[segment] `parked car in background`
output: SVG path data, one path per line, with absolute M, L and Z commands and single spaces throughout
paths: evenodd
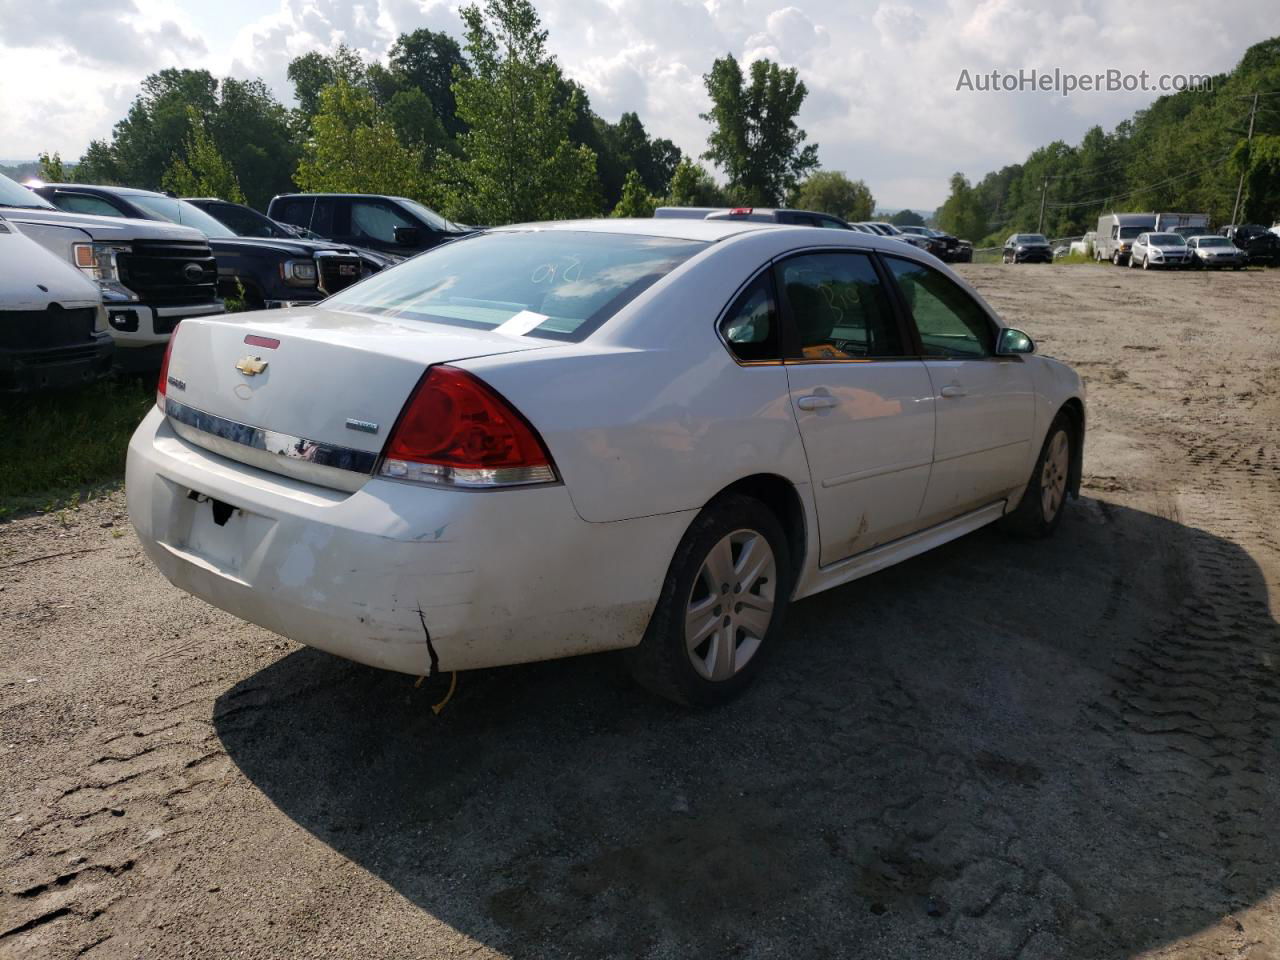
M 1075 255 L 1087 257 L 1092 256 L 1093 248 L 1096 238 L 1096 232 L 1090 231 L 1077 240 L 1073 240 L 1069 246 L 1069 255 Z
M 1135 239 L 1130 251 L 1129 266 L 1145 269 L 1162 268 L 1182 268 L 1190 264 L 1190 254 L 1186 242 L 1179 234 L 1170 232 L 1143 232 Z
M 1206 227 L 1186 226 L 1178 226 L 1168 232 L 1175 233 L 1182 237 L 1188 244 L 1193 237 L 1205 235 L 1216 235 Z
M 286 240 L 299 239 L 317 241 L 310 248 L 315 250 L 350 249 L 361 259 L 368 273 L 372 273 L 401 261 L 403 257 L 369 249 L 334 243 L 319 237 L 310 231 L 295 225 L 281 223 L 246 205 L 213 198 L 181 198 L 187 202 L 203 211 L 222 223 L 237 236 L 247 238 L 280 239 Z
M 897 227 L 902 234 L 920 237 L 925 240 L 926 245 L 924 249 L 945 262 L 948 258 L 948 245 L 943 236 L 928 228 L 921 226 L 906 225 Z
M 1084 386 L 1070 366 L 1038 354 L 1029 336 L 1006 326 L 976 292 L 937 260 L 899 242 L 851 231 L 802 229 L 745 221 L 668 219 L 578 221 L 498 228 L 437 248 L 306 309 L 237 314 L 182 324 L 159 382 L 158 402 L 131 439 L 126 469 L 129 516 L 147 556 L 172 583 L 234 614 L 306 644 L 381 668 L 422 675 L 625 648 L 635 678 L 650 690 L 688 704 L 724 701 L 745 689 L 780 636 L 789 602 L 864 576 L 998 520 L 1027 537 L 1050 536 L 1079 488 L 1085 427 Z
M 110 372 L 113 347 L 99 286 L 68 262 L 28 237 L 0 215 L 0 393 L 25 392 L 80 384 L 98 379 Z
M 1216 269 L 1230 267 L 1238 271 L 1246 264 L 1247 259 L 1244 253 L 1225 237 L 1214 235 L 1201 235 L 1190 238 L 1187 242 L 1191 264 L 1198 267 Z
M 266 213 L 272 219 L 303 227 L 327 239 L 402 257 L 406 257 L 475 232 L 475 228 L 454 223 L 414 200 L 396 196 L 349 194 L 287 194 L 273 197 Z
M 1271 266 L 1280 263 L 1280 237 L 1258 224 L 1227 225 L 1220 230 L 1220 235 L 1227 238 L 1246 255 L 1248 264 Z
M 202 231 L 216 258 L 218 293 L 225 298 L 242 298 L 250 308 L 286 307 L 317 301 L 375 272 L 352 248 L 325 241 L 311 241 L 294 238 L 245 238 L 192 203 L 157 192 L 122 187 L 74 184 L 47 184 L 34 190 L 61 209 L 177 223 Z
M 907 243 L 927 252 L 929 244 L 925 238 L 903 232 L 896 226 L 887 222 L 873 221 L 871 222 L 861 222 L 857 225 L 864 227 L 875 234 Z
M 171 332 L 182 318 L 223 313 L 225 307 L 217 295 L 217 267 L 207 239 L 195 229 L 155 221 L 102 216 L 61 210 L 24 186 L 0 175 L 0 213 L 12 225 L 96 282 L 107 311 L 110 332 L 116 347 L 114 363 L 127 370 L 154 370 L 159 364 Z
M 1051 263 L 1053 256 L 1049 242 L 1042 234 L 1034 233 L 1012 234 L 1005 242 L 1002 252 L 1002 261 L 1007 264 L 1028 263 L 1036 262 Z
M 1110 260 L 1113 264 L 1119 266 L 1128 263 L 1133 241 L 1142 233 L 1155 229 L 1155 214 L 1145 213 L 1108 213 L 1099 218 L 1094 247 L 1094 259 L 1099 262 Z

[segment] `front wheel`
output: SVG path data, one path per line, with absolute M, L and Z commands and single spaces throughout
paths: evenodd
M 1142 260 L 1141 266 L 1144 271 L 1150 269 L 1150 262 L 1148 257 L 1144 256 Z
M 764 655 L 780 634 L 792 587 L 789 546 L 779 520 L 762 502 L 736 493 L 711 502 L 693 522 L 681 542 L 670 565 L 655 611 L 641 643 L 625 654 L 634 679 L 651 692 L 684 704 L 704 706 L 725 702 L 741 693 L 752 682 Z
M 1059 413 L 1050 428 L 1041 452 L 1018 507 L 1002 519 L 1003 528 L 1014 535 L 1036 538 L 1048 537 L 1056 530 L 1064 511 L 1072 465 L 1073 448 L 1071 423 L 1067 415 Z

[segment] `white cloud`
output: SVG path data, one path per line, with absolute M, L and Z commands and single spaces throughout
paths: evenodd
M 981 94 L 955 90 L 959 73 L 1032 68 L 1092 72 L 1116 65 L 1159 72 L 1216 73 L 1232 68 L 1248 46 L 1275 33 L 1274 0 L 1247 0 L 1211 7 L 1195 0 L 1135 0 L 1121 5 L 1096 0 L 836 0 L 537 0 L 552 47 L 568 74 L 584 85 L 596 110 L 611 120 L 625 110 L 636 110 L 652 134 L 669 137 L 692 155 L 705 150 L 707 100 L 701 78 L 716 57 L 731 52 L 745 61 L 764 55 L 796 68 L 811 92 L 799 119 L 819 149 L 824 165 L 865 179 L 885 205 L 932 206 L 944 198 L 948 176 L 958 168 L 973 177 L 1023 158 L 1030 149 L 1057 138 L 1075 142 L 1094 122 L 1109 128 L 1151 100 L 1155 94 L 1086 94 L 1065 100 L 1052 94 Z M 285 74 L 289 59 L 313 49 L 331 50 L 342 41 L 369 56 L 382 56 L 398 33 L 423 26 L 462 35 L 454 0 L 269 0 L 265 9 L 251 0 L 225 0 L 210 14 L 206 0 L 52 0 L 36 8 L 27 0 L 0 0 L 0 155 L 15 160 L 48 148 L 76 157 L 91 137 L 107 135 L 147 72 L 169 65 L 198 66 L 239 76 L 262 76 L 284 100 L 291 92 Z

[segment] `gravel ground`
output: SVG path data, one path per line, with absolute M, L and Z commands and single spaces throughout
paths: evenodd
M 441 689 L 316 653 L 242 623 L 167 585 L 142 557 L 118 494 L 72 511 L 0 524 L 0 955 L 7 957 L 886 957 L 1280 957 L 1280 860 L 1277 856 L 1280 630 L 1272 612 L 1280 579 L 1280 273 L 1158 275 L 1091 265 L 963 268 L 1000 311 L 1086 375 L 1091 397 L 1083 495 L 1051 542 L 1013 543 L 991 529 L 794 607 L 785 642 L 750 694 L 718 712 L 685 712 L 638 693 L 609 656 L 468 674 L 442 716 L 430 712 Z

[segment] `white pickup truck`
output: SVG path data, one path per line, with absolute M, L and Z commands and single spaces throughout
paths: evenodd
M 97 379 L 110 371 L 113 347 L 99 288 L 72 266 L 18 231 L 13 225 L 0 216 L 0 393 L 16 393 L 72 385 Z
M 153 221 L 70 213 L 58 209 L 37 194 L 0 174 L 0 215 L 18 230 L 97 283 L 107 312 L 109 329 L 116 346 L 116 364 L 127 370 L 158 369 L 171 333 L 182 318 L 224 313 L 224 304 L 217 296 L 217 267 L 206 236 L 191 228 Z

